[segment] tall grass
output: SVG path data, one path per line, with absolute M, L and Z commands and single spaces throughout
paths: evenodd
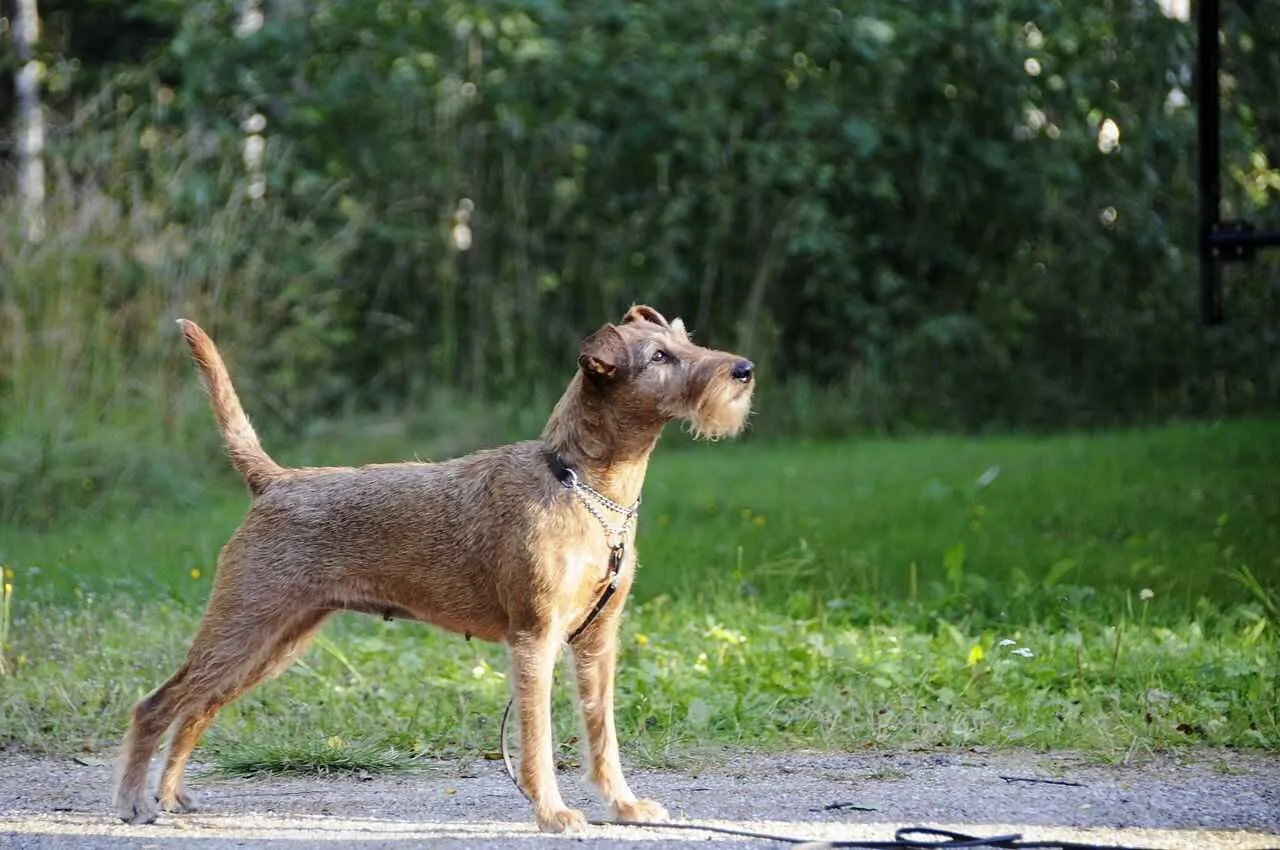
M 169 449 L 180 435 L 185 417 L 178 401 L 176 348 L 163 339 L 165 322 L 183 303 L 184 276 L 172 274 L 169 287 L 158 281 L 171 266 L 163 219 L 145 204 L 129 208 L 91 186 L 74 189 L 61 181 L 49 201 L 49 237 L 39 245 L 24 244 L 12 200 L 0 201 L 0 263 L 6 271 L 0 302 L 4 331 L 0 335 L 0 488 L 0 518 L 45 523 L 68 509 L 126 489 L 174 490 L 164 480 L 181 472 L 182 461 Z M 160 418 L 139 414 L 143 411 L 164 411 Z
M 350 280 L 347 261 L 367 246 L 379 224 L 345 188 L 348 178 L 311 175 L 306 186 L 273 186 L 264 198 L 251 199 L 238 136 L 166 116 L 176 94 L 152 80 L 153 104 L 136 104 L 129 93 L 108 87 L 55 129 L 48 152 L 47 238 L 35 245 L 26 241 L 18 201 L 0 190 L 0 524 L 47 527 L 87 510 L 108 512 L 200 498 L 206 470 L 226 467 L 174 321 L 179 315 L 197 320 L 216 337 L 252 416 L 286 459 L 291 439 L 305 435 L 322 437 L 334 417 L 363 413 L 359 430 L 376 444 L 406 445 L 405 432 L 442 438 L 432 453 L 454 453 L 514 435 L 532 436 L 574 361 L 544 380 L 511 381 L 525 388 L 495 400 L 464 394 L 439 377 L 459 368 L 456 362 L 422 370 L 422 361 L 388 353 L 376 368 L 388 378 L 360 388 L 357 405 L 352 363 L 342 360 L 354 326 L 365 325 L 371 338 L 402 341 L 414 333 L 406 319 L 379 308 L 376 280 Z M 422 257 L 397 254 L 388 265 L 418 267 L 434 286 L 459 287 L 451 261 L 439 250 L 448 228 L 404 243 L 417 252 L 433 255 L 432 265 L 421 267 Z M 449 338 L 466 338 L 465 348 L 482 353 L 488 344 L 505 345 L 502 335 L 488 325 L 445 314 L 428 317 Z M 279 135 L 267 135 L 266 162 L 281 173 L 292 173 L 290 144 Z M 461 182 L 457 152 L 443 156 L 431 179 Z M 433 131 L 432 145 L 447 153 L 457 141 L 450 118 Z M 351 316 L 354 291 L 372 290 L 365 316 Z M 512 314 L 499 317 L 509 330 L 517 320 Z M 445 345 L 461 359 L 462 342 Z
M 209 140 L 197 130 L 175 133 L 142 121 L 143 112 L 116 112 L 109 90 L 72 123 L 106 127 L 54 146 L 45 239 L 36 245 L 25 241 L 16 198 L 0 194 L 0 521 L 45 525 L 75 509 L 145 503 L 192 496 L 193 471 L 205 466 L 214 445 L 205 438 L 208 412 L 195 387 L 173 319 L 189 315 L 210 324 L 224 350 L 237 360 L 248 349 L 259 359 L 281 358 L 282 347 L 273 340 L 251 339 L 262 300 L 253 295 L 280 289 L 281 274 L 273 274 L 272 246 L 290 226 L 270 205 L 255 206 L 245 201 L 233 159 L 201 147 Z M 319 266 L 328 254 L 347 250 L 341 230 L 312 240 Z M 248 368 L 238 379 L 252 391 L 254 370 Z M 281 403 L 268 392 L 260 404 Z
M 535 435 L 573 366 L 571 358 L 518 393 L 495 399 L 468 397 L 423 377 L 414 398 L 392 402 L 354 426 L 348 421 L 319 420 L 308 414 L 318 383 L 330 386 L 322 395 L 340 398 L 346 377 L 332 361 L 332 310 L 325 284 L 359 240 L 350 228 L 318 232 L 312 224 L 289 219 L 275 202 L 251 203 L 244 197 L 241 172 L 203 150 L 200 132 L 172 133 L 125 116 L 113 130 L 79 141 L 54 158 L 43 243 L 26 242 L 16 199 L 0 193 L 0 523 L 46 527 L 86 511 L 112 511 L 199 498 L 206 470 L 225 468 L 207 408 L 173 320 L 182 315 L 200 321 L 218 340 L 252 416 L 285 458 L 292 438 L 355 431 L 402 450 L 408 433 L 424 439 L 437 456 L 467 450 L 489 441 Z M 793 414 L 773 419 L 783 428 L 829 435 L 847 432 L 863 411 L 836 392 L 768 388 L 763 398 L 787 402 Z M 292 273 L 275 262 L 281 244 L 310 249 L 315 266 Z M 263 328 L 284 324 L 285 332 L 263 335 Z M 370 334 L 395 334 L 375 323 Z

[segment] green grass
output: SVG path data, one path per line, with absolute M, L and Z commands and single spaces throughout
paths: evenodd
M 656 455 L 645 505 L 645 588 L 697 593 L 735 584 L 775 602 L 795 592 L 850 599 L 861 604 L 880 597 L 951 603 L 1018 620 L 1045 616 L 1063 595 L 1090 594 L 1114 610 L 1128 594 L 1148 587 L 1176 611 L 1191 611 L 1203 596 L 1217 603 L 1243 600 L 1241 590 L 1222 580 L 1221 570 L 1246 565 L 1272 586 L 1280 584 L 1280 423 L 1263 421 L 1220 425 L 1181 425 L 1155 430 L 1045 438 L 873 440 L 794 447 L 719 445 L 689 453 Z M 985 488 L 978 480 L 993 467 L 1000 471 Z
M 1061 609 L 1062 598 L 1088 597 L 1111 612 L 1128 606 L 1127 596 L 1152 589 L 1160 611 L 1189 612 L 1204 598 L 1215 604 L 1247 601 L 1248 592 L 1222 574 L 1245 565 L 1268 586 L 1280 586 L 1280 421 L 1255 421 L 1049 438 L 867 440 L 801 445 L 731 443 L 689 445 L 673 430 L 652 461 L 641 522 L 642 579 L 635 590 L 640 600 L 665 593 L 683 597 L 757 596 L 769 605 L 785 604 L 795 595 L 871 608 L 890 598 L 1018 621 L 1043 618 Z M 197 604 L 204 598 L 217 553 L 249 505 L 246 492 L 229 473 L 197 484 L 207 495 L 196 505 L 157 506 L 128 516 L 100 517 L 36 534 L 0 525 L 0 559 L 19 574 L 20 599 L 69 603 L 77 593 L 171 599 Z M 414 456 L 414 448 L 322 447 L 295 447 L 288 453 L 295 462 L 378 461 Z M 1000 473 L 984 488 L 977 479 L 996 466 Z
M 1117 759 L 1136 749 L 1204 744 L 1280 750 L 1280 425 L 1257 421 L 1051 438 L 873 440 L 792 446 L 754 443 L 660 448 L 646 489 L 638 586 L 624 629 L 618 700 L 620 734 L 631 760 L 663 765 L 704 747 L 1022 746 L 1081 749 Z M 123 731 L 128 706 L 175 668 L 198 619 L 217 549 L 236 525 L 248 501 L 226 476 L 211 483 L 197 509 L 174 507 L 68 525 L 41 534 L 0 527 L 0 560 L 7 564 L 14 597 L 0 688 L 0 742 L 46 753 L 111 747 Z M 325 631 L 298 665 L 226 709 L 203 743 L 205 758 L 234 771 L 394 769 L 423 756 L 486 757 L 497 751 L 497 721 L 507 693 L 503 650 L 414 624 L 343 615 Z M 563 760 L 576 758 L 570 689 L 561 682 L 555 711 Z
M 1158 627 L 1128 620 L 1086 622 L 1080 628 L 978 628 L 965 620 L 853 624 L 838 610 L 800 619 L 746 602 L 723 602 L 713 612 L 663 596 L 635 607 L 626 623 L 618 688 L 618 722 L 629 759 L 649 764 L 667 764 L 698 748 L 1018 746 L 1083 750 L 1117 758 L 1133 750 L 1198 744 L 1270 748 L 1280 746 L 1275 636 L 1258 634 L 1246 618 L 1216 615 Z M 497 722 L 508 693 L 502 649 L 408 624 L 353 616 L 340 618 L 298 665 L 226 709 L 202 746 L 221 768 L 243 771 L 387 769 L 419 756 L 471 759 L 497 755 Z M 30 750 L 60 752 L 110 748 L 121 734 L 128 705 L 172 671 L 196 622 L 196 613 L 169 605 L 125 606 L 97 601 L 76 610 L 39 609 L 24 623 L 13 645 L 18 667 L 0 695 L 0 738 Z M 576 725 L 564 672 L 556 696 L 557 737 L 565 761 L 574 761 Z

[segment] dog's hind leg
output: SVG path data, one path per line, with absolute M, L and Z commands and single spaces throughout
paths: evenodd
M 150 761 L 164 732 L 176 722 L 182 721 L 174 736 L 171 763 L 184 762 L 204 726 L 200 719 L 245 691 L 277 666 L 280 656 L 309 631 L 296 628 L 307 621 L 313 630 L 324 613 L 291 605 L 247 577 L 268 573 L 250 568 L 229 545 L 220 560 L 218 578 L 203 619 L 182 667 L 167 681 L 133 708 L 130 728 L 122 748 L 116 795 L 117 814 L 128 823 L 153 822 L 158 811 L 156 798 L 148 793 Z M 176 796 L 177 786 L 170 777 L 170 788 Z
M 130 727 L 122 745 L 116 791 L 116 808 L 120 819 L 132 823 L 149 823 L 155 820 L 158 810 L 155 799 L 148 792 L 150 762 L 159 740 L 172 723 L 179 711 L 191 665 L 187 663 L 155 691 L 137 703 L 132 711 Z
M 189 812 L 197 808 L 194 800 L 183 784 L 183 773 L 194 748 L 202 735 L 222 708 L 267 678 L 279 672 L 296 658 L 327 618 L 329 611 L 317 610 L 302 615 L 287 626 L 273 642 L 271 651 L 230 690 L 215 697 L 207 705 L 193 709 L 178 721 L 168 748 L 166 763 L 160 780 L 158 797 L 160 807 L 166 811 Z
M 165 811 L 178 812 L 191 812 L 197 809 L 194 801 L 183 785 L 182 776 L 193 749 L 224 703 L 220 703 L 203 711 L 193 711 L 183 716 L 176 725 L 170 742 L 158 792 L 159 807 Z

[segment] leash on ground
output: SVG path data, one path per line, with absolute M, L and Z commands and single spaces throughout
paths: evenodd
M 892 840 L 842 839 L 828 840 L 767 833 L 737 828 L 691 822 L 628 822 L 604 820 L 588 820 L 588 824 L 594 826 L 621 827 L 662 830 L 680 830 L 758 839 L 794 845 L 805 850 L 824 850 L 828 848 L 851 848 L 865 850 L 961 850 L 965 848 L 995 848 L 999 850 L 1157 850 L 1152 848 L 1060 841 L 1027 841 L 1018 833 L 989 836 L 978 836 L 928 827 L 908 827 L 897 829 Z M 499 728 L 502 758 L 507 775 L 521 795 L 529 800 L 515 773 L 508 745 L 507 732 L 513 700 L 509 700 L 503 712 Z
M 907 827 L 896 829 L 892 840 L 852 839 L 816 839 L 772 834 L 748 830 L 685 822 L 652 823 L 642 822 L 588 821 L 593 826 L 624 826 L 659 829 L 677 829 L 739 836 L 791 844 L 804 850 L 824 850 L 828 848 L 859 848 L 866 850 L 921 850 L 925 848 L 937 848 L 941 850 L 959 850 L 963 848 L 996 848 L 1000 850 L 1157 850 L 1152 848 L 1055 841 L 1025 841 L 1019 833 L 990 836 L 977 836 L 929 827 Z

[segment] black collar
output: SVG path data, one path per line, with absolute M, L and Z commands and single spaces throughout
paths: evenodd
M 552 474 L 560 483 L 567 487 L 572 487 L 577 477 L 576 472 L 555 451 L 548 449 L 544 454 L 545 459 Z

